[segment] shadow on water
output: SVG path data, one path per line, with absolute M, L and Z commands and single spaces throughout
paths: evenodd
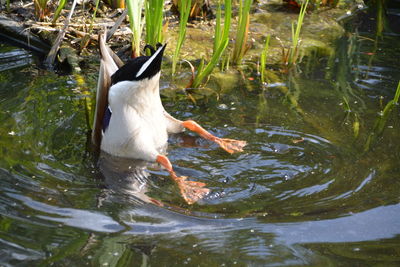
M 260 90 L 245 90 L 243 85 L 250 84 L 254 88 L 262 88 L 257 80 L 240 82 L 217 102 L 210 99 L 206 105 L 164 99 L 166 109 L 179 119 L 194 118 L 217 135 L 249 141 L 245 153 L 230 156 L 215 146 L 189 133 L 171 137 L 168 152 L 177 172 L 206 183 L 213 192 L 201 202 L 192 206 L 186 205 L 166 172 L 145 162 L 118 159 L 102 154 L 99 162 L 87 151 L 86 122 L 81 89 L 72 76 L 60 76 L 35 68 L 35 58 L 24 50 L 1 45 L 0 68 L 0 188 L 0 263 L 5 266 L 26 265 L 82 265 L 135 266 L 148 264 L 213 266 L 217 265 L 308 265 L 399 264 L 400 208 L 398 193 L 400 189 L 400 175 L 399 108 L 389 117 L 385 130 L 367 152 L 363 149 L 379 113 L 394 94 L 400 75 L 397 59 L 400 55 L 400 50 L 391 44 L 399 41 L 399 36 L 391 34 L 376 43 L 372 36 L 362 29 L 339 41 L 334 57 L 323 62 L 303 62 L 307 72 L 294 74 L 286 82 Z M 87 73 L 88 86 L 95 88 L 97 73 Z M 168 77 L 164 77 L 163 87 L 168 87 Z

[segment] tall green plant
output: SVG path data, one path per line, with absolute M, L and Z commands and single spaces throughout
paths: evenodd
M 376 139 L 383 133 L 384 129 L 390 114 L 395 106 L 398 105 L 400 96 L 400 81 L 399 81 L 394 98 L 390 101 L 387 103 L 385 107 L 381 113 L 381 115 L 375 122 L 374 127 L 371 133 L 368 137 L 367 141 L 364 148 L 364 151 L 368 151 L 373 143 L 375 143 Z
M 265 72 L 266 60 L 269 47 L 270 35 L 268 35 L 266 39 L 265 45 L 263 50 L 261 54 L 260 60 L 260 64 L 261 82 L 264 84 L 266 81 L 265 76 Z
M 291 45 L 288 57 L 288 62 L 287 62 L 289 66 L 293 65 L 296 62 L 298 54 L 300 37 L 300 34 L 307 7 L 310 0 L 306 0 L 306 1 L 302 3 L 301 7 L 296 26 L 295 27 L 295 22 L 292 22 L 292 45 Z
M 127 0 L 127 4 L 128 12 L 130 23 L 130 27 L 132 31 L 133 34 L 132 39 L 132 56 L 137 58 L 140 54 L 140 47 L 143 23 L 142 22 L 142 11 L 144 0 Z
M 250 12 L 250 8 L 252 1 L 253 0 L 244 0 L 243 4 L 243 0 L 239 0 L 240 3 L 239 8 L 239 17 L 238 28 L 236 33 L 235 44 L 233 54 L 233 60 L 234 64 L 238 65 L 240 64 L 247 49 L 247 43 L 249 27 L 250 18 L 249 14 Z
M 181 0 L 179 8 L 180 15 L 179 32 L 177 43 L 173 57 L 172 72 L 173 75 L 176 71 L 176 67 L 180 51 L 186 36 L 186 27 L 188 19 L 190 14 L 191 6 L 191 0 Z
M 209 63 L 204 67 L 203 63 L 198 67 L 197 74 L 191 86 L 194 88 L 199 87 L 200 83 L 209 75 L 217 64 L 226 48 L 229 42 L 229 32 L 231 21 L 231 12 L 232 14 L 231 0 L 225 0 L 224 26 L 223 30 L 221 32 L 221 24 L 216 24 L 216 33 L 219 32 L 219 34 L 214 37 L 214 49 L 212 57 Z M 219 7 L 217 11 L 217 21 L 221 22 L 221 8 Z M 217 3 L 220 5 L 220 2 Z
M 151 45 L 154 47 L 158 43 L 162 43 L 163 39 L 162 30 L 163 14 L 163 10 L 164 0 L 147 0 L 145 6 L 145 10 L 146 32 L 146 38 L 145 36 L 146 43 Z
M 54 13 L 52 21 L 53 24 L 56 23 L 57 20 L 61 13 L 61 12 L 65 6 L 65 5 L 67 1 L 68 0 L 60 0 L 55 12 Z

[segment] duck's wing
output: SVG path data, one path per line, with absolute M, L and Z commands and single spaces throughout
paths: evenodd
M 114 53 L 111 50 L 106 44 L 106 32 L 104 32 L 99 35 L 99 42 L 101 57 L 99 74 L 96 93 L 96 103 L 94 123 L 93 127 L 92 136 L 92 142 L 96 147 L 100 147 L 102 135 L 103 121 L 104 116 L 106 112 L 108 105 L 108 92 L 111 85 L 111 75 L 115 73 L 123 64 L 122 60 Z

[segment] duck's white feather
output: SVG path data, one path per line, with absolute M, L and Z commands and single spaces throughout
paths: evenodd
M 106 152 L 116 156 L 131 158 L 142 159 L 150 161 L 155 161 L 158 154 L 162 153 L 166 150 L 168 136 L 167 129 L 167 121 L 164 112 L 159 93 L 159 84 L 160 72 L 151 78 L 138 81 L 126 81 L 120 82 L 110 87 L 108 99 L 112 114 L 109 125 L 102 138 L 101 149 Z

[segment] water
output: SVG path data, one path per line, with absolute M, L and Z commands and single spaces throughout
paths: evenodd
M 212 96 L 196 105 L 181 96 L 164 99 L 166 109 L 179 119 L 192 118 L 219 136 L 247 140 L 248 144 L 244 153 L 231 155 L 192 134 L 172 136 L 169 148 L 169 156 L 177 172 L 206 183 L 213 192 L 198 205 L 187 206 L 166 172 L 142 162 L 121 162 L 102 156 L 100 167 L 88 148 L 83 96 L 87 89 L 96 87 L 96 72 L 87 71 L 84 84 L 75 76 L 59 76 L 36 68 L 36 58 L 24 50 L 2 45 L 0 55 L 13 55 L 14 61 L 1 61 L 0 84 L 0 215 L 0 263 L 5 266 L 60 265 L 127 266 L 158 265 L 220 266 L 269 265 L 363 265 L 367 264 L 398 265 L 400 261 L 400 165 L 400 109 L 395 107 L 382 132 L 366 147 L 367 140 L 374 132 L 374 124 L 386 103 L 393 97 L 400 75 L 397 59 L 400 55 L 398 34 L 387 34 L 375 47 L 372 33 L 360 27 L 358 35 L 340 40 L 334 59 L 318 64 L 312 61 L 301 63 L 302 72 L 286 78 L 285 84 L 289 94 L 272 84 L 262 90 L 257 78 L 253 81 L 245 79 L 218 101 Z M 162 87 L 173 86 L 168 77 L 163 77 Z M 164 207 L 149 203 L 149 197 L 162 202 Z M 125 173 L 134 173 L 140 180 L 130 179 Z M 218 83 L 211 83 L 214 90 L 219 90 Z M 249 77 L 255 77 L 256 73 L 244 73 Z

